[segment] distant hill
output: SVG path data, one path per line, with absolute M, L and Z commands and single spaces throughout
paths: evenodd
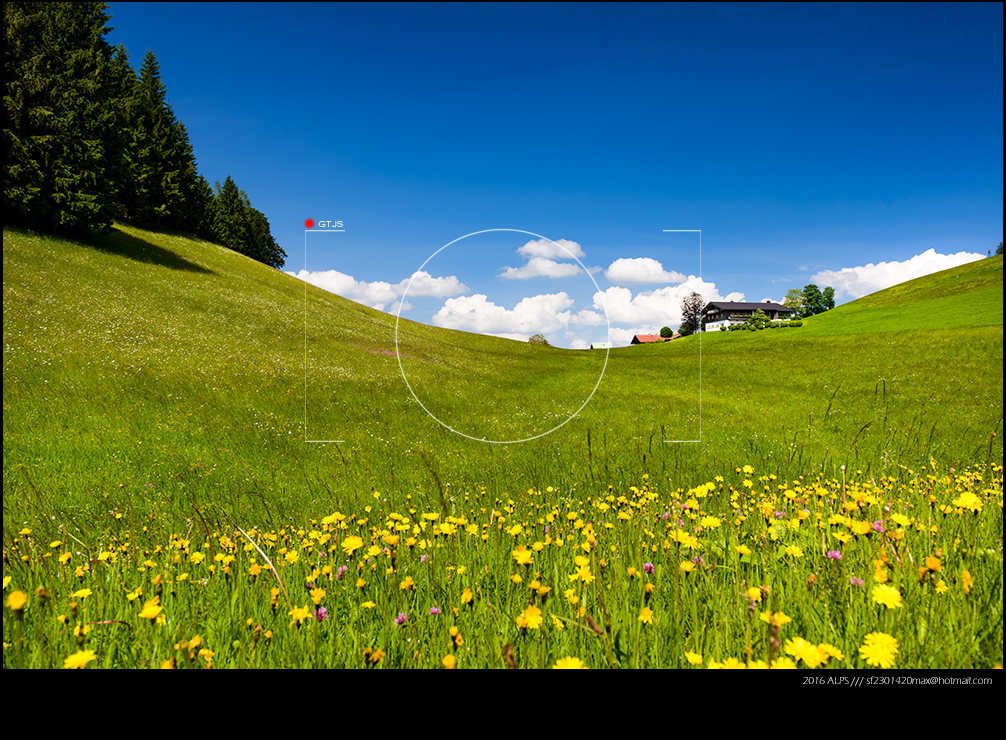
M 863 297 L 806 321 L 805 329 L 813 333 L 846 334 L 887 331 L 928 330 L 963 327 L 1002 325 L 1003 316 L 1002 255 L 980 260 L 905 282 Z
M 330 512 L 330 501 L 379 495 L 463 507 L 464 491 L 483 486 L 501 498 L 544 489 L 598 491 L 639 484 L 645 472 L 653 486 L 692 486 L 747 464 L 779 477 L 861 468 L 867 475 L 893 474 L 918 465 L 985 465 L 1002 459 L 1002 257 L 987 259 L 906 283 L 817 315 L 798 329 L 703 334 L 654 346 L 589 352 L 544 347 L 402 321 L 397 337 L 395 317 L 335 296 L 227 249 L 183 236 L 119 225 L 92 243 L 52 238 L 21 230 L 4 229 L 4 527 L 14 527 L 35 496 L 56 497 L 71 518 L 107 517 L 109 511 L 215 511 L 214 516 L 280 517 L 285 512 Z

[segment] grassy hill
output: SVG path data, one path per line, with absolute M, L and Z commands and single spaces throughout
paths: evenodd
M 677 488 L 747 464 L 782 478 L 821 471 L 835 477 L 842 465 L 875 477 L 925 465 L 982 466 L 1002 459 L 1002 258 L 988 259 L 899 285 L 809 320 L 802 329 L 708 334 L 661 345 L 613 349 L 610 353 L 562 350 L 402 322 L 396 338 L 396 318 L 327 293 L 213 244 L 121 225 L 92 243 L 71 242 L 17 230 L 4 230 L 4 536 L 44 500 L 79 520 L 114 507 L 149 506 L 184 516 L 195 506 L 264 516 L 307 515 L 376 491 L 429 500 L 480 487 L 502 497 L 549 485 L 586 492 L 635 483 L 644 472 Z
M 90 244 L 4 231 L 4 667 L 550 667 L 808 667 L 988 668 L 1002 665 L 1002 258 L 988 259 L 895 287 L 815 317 L 799 329 L 717 333 L 603 353 L 546 348 L 403 322 L 335 296 L 213 244 L 123 226 Z

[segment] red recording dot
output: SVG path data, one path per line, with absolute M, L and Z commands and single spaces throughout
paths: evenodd
M 306 219 L 305 222 L 305 227 L 309 229 L 313 228 L 315 223 L 313 219 Z

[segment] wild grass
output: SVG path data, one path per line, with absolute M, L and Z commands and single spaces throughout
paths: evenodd
M 204 664 L 250 666 L 375 665 L 431 667 L 451 651 L 460 666 L 549 665 L 570 654 L 591 665 L 680 667 L 688 651 L 704 655 L 702 664 L 782 658 L 788 635 L 840 648 L 843 666 L 865 665 L 858 652 L 865 634 L 880 631 L 899 639 L 898 667 L 972 667 L 1002 664 L 1002 259 L 989 259 L 860 299 L 793 330 L 708 334 L 659 346 L 620 348 L 604 353 L 557 350 L 403 322 L 395 344 L 395 318 L 332 296 L 214 245 L 121 226 L 90 245 L 4 229 L 4 589 L 31 595 L 20 615 L 4 613 L 4 666 L 58 666 L 75 648 L 96 650 L 94 665 L 129 666 Z M 889 610 L 871 601 L 877 559 L 904 604 Z M 882 526 L 833 549 L 838 514 Z M 405 386 L 402 370 L 422 403 L 443 422 L 472 437 L 506 441 L 550 433 L 521 444 L 489 444 L 454 434 L 429 417 Z M 326 620 L 293 618 L 294 609 L 315 610 L 308 583 L 322 584 Z M 593 582 L 569 581 L 578 570 L 574 553 L 587 558 Z M 776 629 L 759 618 L 766 607 L 794 620 Z M 966 489 L 981 498 L 981 511 L 951 503 Z M 544 616 L 537 628 L 515 621 L 533 604 Z M 158 594 L 162 610 L 152 621 L 137 615 Z M 531 566 L 519 565 L 513 554 L 522 545 L 534 553 Z M 350 555 L 341 546 L 351 534 L 366 543 Z M 942 569 L 919 574 L 926 557 L 939 558 Z M 463 652 L 449 634 L 452 624 L 462 632 Z M 764 585 L 764 603 L 743 594 Z M 175 647 L 199 634 L 202 648 Z M 527 585 L 549 587 L 543 603 Z M 653 623 L 638 621 L 643 607 L 653 609 Z M 959 645 L 941 635 L 969 634 Z M 851 490 L 864 497 L 846 510 Z M 701 560 L 687 575 L 680 564 Z M 964 593 L 964 570 L 975 585 Z M 478 598 L 461 603 L 466 587 Z

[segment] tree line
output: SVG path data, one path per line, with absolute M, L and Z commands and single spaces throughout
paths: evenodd
M 804 318 L 822 313 L 835 307 L 835 291 L 833 287 L 826 287 L 822 290 L 818 285 L 812 283 L 801 289 L 791 289 L 787 293 L 782 304 L 794 310 L 797 318 Z
M 143 226 L 176 229 L 213 241 L 273 267 L 283 267 L 286 254 L 273 237 L 266 216 L 252 206 L 246 193 L 230 178 L 212 187 L 199 171 L 186 127 L 173 113 L 153 50 L 148 51 L 137 74 L 123 45 L 112 47 L 104 38 L 111 31 L 105 2 L 4 2 L 4 112 L 3 139 L 5 170 L 3 193 L 4 220 L 42 231 L 60 233 L 106 232 L 117 218 Z

